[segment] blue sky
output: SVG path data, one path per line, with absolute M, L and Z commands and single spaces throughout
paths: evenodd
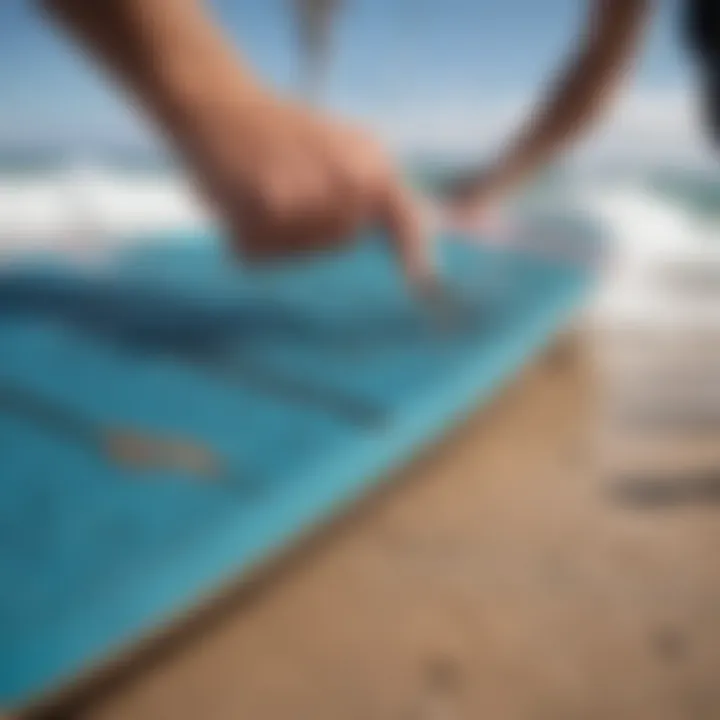
M 329 103 L 341 112 L 361 118 L 391 143 L 403 149 L 467 151 L 496 144 L 540 92 L 543 82 L 550 78 L 582 28 L 586 4 L 580 0 L 348 0 L 337 29 L 337 53 L 330 83 Z M 0 5 L 0 144 L 140 145 L 154 141 L 143 122 L 138 120 L 103 77 L 61 36 L 38 15 L 31 0 L 1 0 Z M 691 136 L 688 126 L 687 68 L 674 24 L 678 2 L 660 2 L 660 9 L 631 90 L 598 144 L 636 146 L 633 134 L 658 148 Z M 258 73 L 280 88 L 291 89 L 295 78 L 296 45 L 286 0 L 215 0 L 209 5 Z

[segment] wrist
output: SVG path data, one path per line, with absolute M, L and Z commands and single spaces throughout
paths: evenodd
M 505 158 L 491 171 L 490 178 L 490 185 L 493 195 L 500 199 L 510 194 L 524 183 L 530 172 L 526 162 L 522 158 L 511 156 Z
M 266 93 L 254 79 L 240 67 L 238 63 L 225 48 L 208 47 L 198 52 L 171 51 L 159 65 L 155 80 L 155 87 L 151 93 L 155 100 L 155 109 L 160 115 L 162 120 L 174 126 L 198 120 L 201 115 L 218 112 L 231 103 L 236 106 L 245 103 L 249 106 L 256 105 L 264 100 Z
M 213 53 L 203 57 L 194 56 L 191 63 L 181 60 L 166 65 L 157 81 L 154 97 L 154 108 L 161 121 L 172 129 L 181 129 L 188 125 L 195 125 L 218 114 L 222 115 L 227 107 L 231 105 L 235 108 L 245 105 L 249 108 L 265 102 L 268 93 L 231 63 Z

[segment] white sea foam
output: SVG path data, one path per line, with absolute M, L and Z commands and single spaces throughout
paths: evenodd
M 143 236 L 181 231 L 185 232 L 207 228 L 211 225 L 210 217 L 188 185 L 179 177 L 168 174 L 142 175 L 107 171 L 88 166 L 76 167 L 39 174 L 0 174 L 0 253 L 24 253 L 36 251 L 57 251 L 80 255 L 101 253 Z
M 0 252 L 61 250 L 77 252 L 111 248 L 139 237 L 176 231 L 190 232 L 212 227 L 212 218 L 181 175 L 169 173 L 130 173 L 111 170 L 91 165 L 75 166 L 50 172 L 23 174 L 0 173 Z M 718 228 L 704 225 L 688 210 L 644 188 L 637 179 L 579 183 L 574 179 L 551 193 L 549 202 L 567 214 L 600 225 L 608 238 L 619 267 L 627 267 L 656 258 L 686 254 L 708 237 L 718 232 Z

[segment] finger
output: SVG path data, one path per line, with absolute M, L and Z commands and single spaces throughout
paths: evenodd
M 296 214 L 293 219 L 291 227 L 286 228 L 290 234 L 295 236 L 294 242 L 299 250 L 312 251 L 348 244 L 356 237 L 357 231 L 367 214 L 368 203 L 366 190 L 330 163 L 318 163 L 313 169 L 321 180 L 322 192 L 317 192 L 305 198 L 304 211 Z
M 295 257 L 324 251 L 347 243 L 353 236 L 352 232 L 356 226 L 352 221 L 343 217 L 337 217 L 329 212 L 325 214 L 305 214 L 294 217 L 288 222 L 271 221 L 267 222 L 244 223 L 245 252 L 247 257 L 255 262 L 268 261 L 275 259 Z
M 428 235 L 423 225 L 423 215 L 420 208 L 405 189 L 394 182 L 387 187 L 380 210 L 380 222 L 388 232 L 390 242 L 397 253 L 408 280 L 415 285 L 422 285 L 432 282 L 435 274 L 428 243 Z

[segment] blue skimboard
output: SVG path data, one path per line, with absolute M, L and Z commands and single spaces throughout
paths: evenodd
M 576 311 L 593 280 L 587 268 L 518 252 L 482 250 L 448 242 L 443 258 L 452 305 L 439 315 L 409 295 L 382 243 L 368 241 L 342 253 L 253 273 L 228 264 L 213 238 L 186 238 L 186 242 L 140 245 L 124 254 L 105 277 L 97 278 L 55 265 L 19 265 L 0 274 L 0 707 L 11 710 L 48 696 L 258 565 L 352 502 L 460 417 L 487 401 L 548 343 Z M 213 456 L 213 472 L 203 475 L 203 463 L 145 467 L 117 462 L 99 449 L 97 428 L 128 427 L 159 437 L 187 438 Z

